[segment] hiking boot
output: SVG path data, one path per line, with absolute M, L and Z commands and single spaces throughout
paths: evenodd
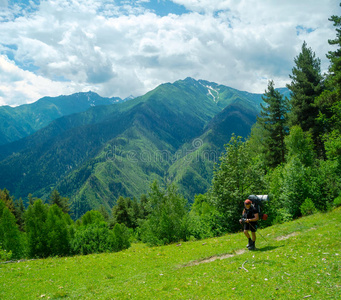
M 248 243 L 246 247 L 249 248 L 252 244 L 252 240 L 250 237 L 248 240 Z
M 251 239 L 251 245 L 247 248 L 250 250 L 255 250 L 255 241 L 252 241 Z

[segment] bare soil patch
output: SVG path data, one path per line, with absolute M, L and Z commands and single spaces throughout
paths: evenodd
M 293 232 L 293 233 L 286 235 L 280 236 L 275 239 L 278 241 L 280 241 L 288 239 L 291 237 L 298 235 L 298 234 L 297 232 Z
M 193 266 L 205 263 L 210 263 L 216 260 L 221 260 L 233 257 L 236 255 L 240 255 L 246 252 L 246 250 L 242 249 L 238 250 L 236 252 L 232 254 L 230 253 L 221 255 L 217 255 L 206 258 L 200 260 L 192 261 L 189 263 L 182 266 L 182 267 L 186 267 Z

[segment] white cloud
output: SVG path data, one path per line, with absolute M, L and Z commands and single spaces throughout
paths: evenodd
M 172 14 L 162 17 L 142 8 L 145 1 L 125 1 L 124 6 L 114 5 L 112 1 L 81 0 L 52 0 L 41 2 L 37 9 L 14 14 L 4 22 L 0 22 L 0 53 L 11 58 L 6 60 L 2 57 L 1 63 L 5 61 L 13 67 L 7 74 L 6 87 L 0 80 L 1 103 L 16 104 L 35 100 L 46 95 L 59 94 L 88 89 L 93 90 L 104 96 L 117 96 L 140 95 L 164 82 L 177 80 L 189 76 L 199 79 L 205 79 L 251 92 L 264 92 L 268 79 L 273 79 L 277 87 L 283 86 L 288 82 L 294 58 L 299 52 L 304 39 L 322 61 L 324 71 L 329 64 L 325 56 L 330 47 L 327 40 L 335 37 L 335 31 L 328 19 L 332 14 L 337 14 L 338 0 L 315 1 L 305 0 L 300 1 L 246 0 L 237 1 L 205 0 L 173 0 L 174 3 L 184 5 L 190 12 L 181 16 Z M 9 78 L 21 75 L 21 85 L 16 81 Z M 46 81 L 44 88 L 37 82 Z M 25 83 L 28 77 L 33 78 Z
M 39 99 L 44 95 L 57 96 L 63 93 L 72 93 L 83 87 L 80 86 L 76 87 L 69 83 L 64 82 L 56 82 L 44 77 L 35 75 L 34 73 L 20 69 L 11 61 L 6 57 L 0 54 L 0 105 L 10 105 L 14 106 L 25 103 L 31 103 Z

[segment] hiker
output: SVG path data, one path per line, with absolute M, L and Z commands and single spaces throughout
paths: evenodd
M 240 223 L 244 223 L 244 233 L 245 235 L 248 239 L 248 243 L 247 248 L 250 250 L 255 250 L 256 233 L 257 227 L 257 222 L 259 219 L 259 213 L 258 209 L 254 206 L 252 205 L 252 201 L 248 199 L 244 201 L 244 209 L 242 215 L 242 219 L 240 219 Z M 252 239 L 250 236 L 249 231 L 251 231 Z

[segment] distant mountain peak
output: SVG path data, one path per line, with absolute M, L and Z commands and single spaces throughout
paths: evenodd
M 130 95 L 129 96 L 123 99 L 123 101 L 128 101 L 133 99 L 137 97 L 134 97 L 136 96 Z

